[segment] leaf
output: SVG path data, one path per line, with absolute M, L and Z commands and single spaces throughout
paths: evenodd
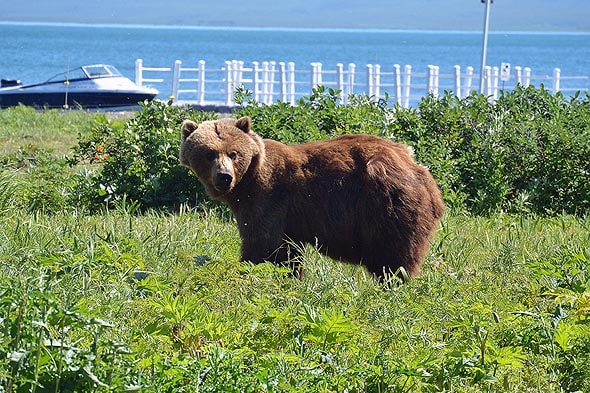
M 556 331 L 555 329 L 553 338 L 554 342 L 558 344 L 563 351 L 568 351 L 571 347 L 570 343 L 572 336 L 572 330 L 570 326 L 564 322 L 558 324 Z
M 499 366 L 503 366 L 516 368 L 521 369 L 524 367 L 524 362 L 528 357 L 522 353 L 522 347 L 517 347 L 507 346 L 491 351 L 494 357 L 493 362 Z

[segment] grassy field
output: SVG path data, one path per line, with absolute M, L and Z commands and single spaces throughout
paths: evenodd
M 199 392 L 412 392 L 425 391 L 562 392 L 590 390 L 590 218 L 561 215 L 556 217 L 496 215 L 485 217 L 447 213 L 434 240 L 421 275 L 409 283 L 384 288 L 359 267 L 331 261 L 310 248 L 304 250 L 305 280 L 290 279 L 286 270 L 266 264 L 254 266 L 239 262 L 239 237 L 231 216 L 223 208 L 182 209 L 172 213 L 149 211 L 138 214 L 133 205 L 120 204 L 118 209 L 91 214 L 24 209 L 19 199 L 33 185 L 29 176 L 38 160 L 16 160 L 17 156 L 41 150 L 51 161 L 69 153 L 79 134 L 89 133 L 97 115 L 78 112 L 35 112 L 22 109 L 0 112 L 0 317 L 0 392 L 140 391 Z

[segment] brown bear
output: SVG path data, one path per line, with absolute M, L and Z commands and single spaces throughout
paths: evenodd
M 389 273 L 399 273 L 402 266 L 409 278 L 418 274 L 431 239 L 444 211 L 444 204 L 434 179 L 426 168 L 415 163 L 409 150 L 406 146 L 372 135 L 344 135 L 331 140 L 294 145 L 286 145 L 273 140 L 263 139 L 251 130 L 251 118 L 243 117 L 238 120 L 225 119 L 198 124 L 186 119 L 182 126 L 181 163 L 194 171 L 211 198 L 228 204 L 236 218 L 242 243 L 241 256 L 243 260 L 258 263 L 265 261 L 290 264 L 297 276 L 300 272 L 296 250 L 288 244 L 310 244 L 316 246 L 320 252 L 334 259 L 363 265 L 378 278 L 383 279 Z

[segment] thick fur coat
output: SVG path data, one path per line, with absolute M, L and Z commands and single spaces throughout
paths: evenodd
M 297 252 L 287 244 L 310 244 L 316 246 L 320 252 L 337 260 L 364 265 L 371 273 L 380 278 L 403 267 L 410 277 L 418 274 L 433 234 L 443 214 L 444 206 L 441 194 L 432 176 L 426 168 L 415 163 L 407 147 L 376 136 L 364 135 L 345 135 L 327 141 L 290 145 L 271 140 L 264 140 L 251 130 L 251 118 L 245 117 L 238 120 L 227 119 L 197 124 L 187 119 L 182 126 L 181 163 L 194 171 L 210 197 L 228 204 L 236 218 L 242 243 L 241 252 L 242 259 L 256 263 L 266 261 L 291 264 L 298 268 Z

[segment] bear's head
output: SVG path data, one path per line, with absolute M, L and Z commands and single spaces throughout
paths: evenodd
M 214 199 L 222 199 L 233 191 L 236 186 L 249 171 L 254 172 L 258 169 L 264 158 L 264 144 L 261 138 L 251 130 L 251 118 L 243 117 L 237 120 L 233 119 L 225 119 L 213 121 L 208 121 L 198 124 L 189 120 L 184 121 L 182 127 L 182 141 L 180 149 L 180 163 L 194 171 L 210 197 Z

